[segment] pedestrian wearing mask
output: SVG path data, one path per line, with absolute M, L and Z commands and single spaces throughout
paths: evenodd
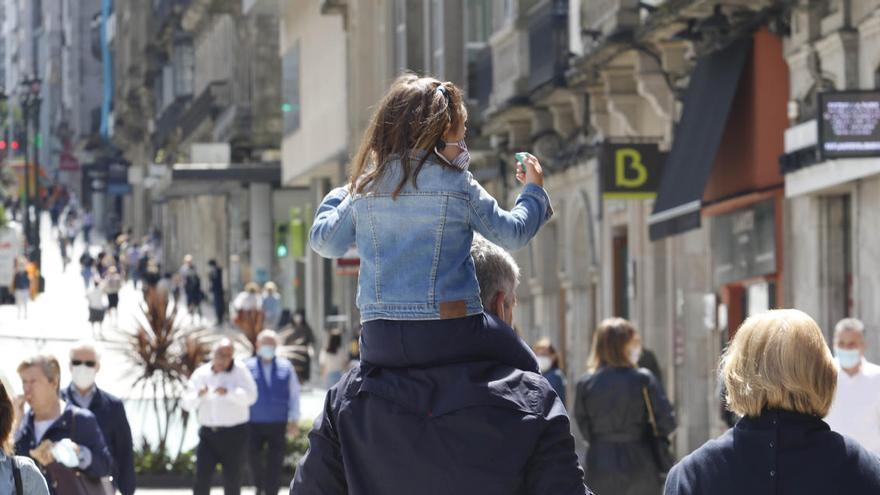
M 288 360 L 275 357 L 279 341 L 276 331 L 266 329 L 257 336 L 257 355 L 247 360 L 247 366 L 257 386 L 257 402 L 250 407 L 250 442 L 249 457 L 252 477 L 256 488 L 256 495 L 276 495 L 279 488 L 287 437 L 294 437 L 299 433 L 298 424 L 300 416 L 300 384 L 293 367 Z
M 880 455 L 880 366 L 867 361 L 864 356 L 865 350 L 864 325 L 860 320 L 853 318 L 846 318 L 837 323 L 834 334 L 834 352 L 836 357 L 837 377 L 837 387 L 833 403 L 825 419 L 831 429 L 855 440 L 872 453 Z
M 589 444 L 586 459 L 586 480 L 588 485 L 600 494 L 631 495 L 655 495 L 661 492 L 661 468 L 655 463 L 650 436 L 652 415 L 659 435 L 665 437 L 672 433 L 676 426 L 674 412 L 664 392 L 650 371 L 636 367 L 640 353 L 640 338 L 632 323 L 622 318 L 610 318 L 601 322 L 594 335 L 588 371 L 577 384 L 574 412 L 582 436 Z
M 233 343 L 225 337 L 215 345 L 212 355 L 212 361 L 198 368 L 191 377 L 181 402 L 183 410 L 196 413 L 200 424 L 198 446 L 196 450 L 196 474 L 193 495 L 206 495 L 210 493 L 211 481 L 218 462 L 222 467 L 224 495 L 239 495 L 242 482 L 242 466 L 245 462 L 248 442 L 248 424 L 250 417 L 250 407 L 257 401 L 257 386 L 248 368 L 234 359 Z
M 37 355 L 22 362 L 17 368 L 24 390 L 23 400 L 16 400 L 17 415 L 23 418 L 21 426 L 16 434 L 15 448 L 16 454 L 29 456 L 38 464 L 46 477 L 51 495 L 61 495 L 72 493 L 77 477 L 84 477 L 90 485 L 105 486 L 110 483 L 112 460 L 96 418 L 89 410 L 81 408 L 68 401 L 62 400 L 60 396 L 60 367 L 56 358 L 49 355 Z M 23 406 L 25 402 L 30 406 L 30 410 L 25 416 Z
M 17 419 L 10 388 L 5 380 L 0 380 L 0 493 L 20 495 L 48 495 L 48 489 L 46 481 L 34 461 L 27 457 L 14 455 L 13 440 L 13 432 Z
M 560 368 L 558 355 L 554 347 L 548 338 L 543 338 L 534 345 L 533 349 L 536 355 L 541 374 L 546 378 L 559 397 L 563 404 L 566 404 L 566 380 L 564 372 Z
M 97 387 L 95 383 L 96 376 L 101 366 L 101 353 L 96 343 L 88 341 L 75 343 L 70 352 L 70 368 L 72 380 L 70 385 L 62 391 L 62 397 L 65 401 L 70 402 L 93 413 L 98 423 L 112 458 L 112 476 L 114 485 L 122 495 L 132 495 L 135 490 L 135 473 L 132 434 L 123 403 L 119 398 Z

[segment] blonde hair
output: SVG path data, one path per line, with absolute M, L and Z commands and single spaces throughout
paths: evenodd
M 834 361 L 820 329 L 814 320 L 803 312 L 791 309 L 769 311 L 749 318 L 742 324 L 721 360 L 720 373 L 726 387 L 727 408 L 739 415 L 757 417 L 766 409 L 779 409 L 822 417 L 827 415 L 833 399 L 837 383 L 837 372 Z
M 621 368 L 633 368 L 634 366 L 627 355 L 626 347 L 638 334 L 631 322 L 623 318 L 615 317 L 603 320 L 594 333 L 588 365 L 589 371 L 594 371 L 600 367 L 605 366 Z

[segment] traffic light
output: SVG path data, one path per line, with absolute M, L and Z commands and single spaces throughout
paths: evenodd
M 5 151 L 7 148 L 7 142 L 4 140 L 0 140 L 0 151 Z
M 275 252 L 277 257 L 282 258 L 287 257 L 289 250 L 289 224 L 286 222 L 276 223 L 275 234 Z
M 13 140 L 11 144 L 11 146 L 12 150 L 16 151 L 18 150 L 20 146 L 18 141 L 17 140 Z

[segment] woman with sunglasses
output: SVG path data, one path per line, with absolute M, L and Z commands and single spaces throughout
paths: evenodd
M 13 456 L 13 433 L 16 422 L 16 416 L 10 389 L 5 379 L 0 381 L 0 493 L 6 494 L 29 495 L 48 495 L 48 488 L 44 478 L 33 461 L 26 457 Z

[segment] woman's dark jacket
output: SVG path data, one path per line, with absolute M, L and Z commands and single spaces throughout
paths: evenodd
M 851 439 L 830 430 L 829 426 L 819 418 L 791 412 L 768 411 L 755 418 L 745 417 L 719 438 L 711 440 L 685 458 L 671 470 L 667 479 L 665 494 L 670 495 L 710 494 L 715 495 L 786 495 L 839 494 L 856 495 L 880 494 L 880 460 Z
M 577 423 L 584 438 L 589 444 L 585 466 L 587 484 L 599 495 L 657 495 L 661 489 L 660 477 L 652 456 L 649 440 L 650 428 L 642 388 L 647 386 L 660 434 L 669 435 L 677 427 L 673 410 L 662 389 L 652 374 L 645 369 L 600 367 L 597 371 L 587 374 L 580 379 L 577 385 L 574 412 Z
M 84 471 L 88 475 L 94 478 L 99 478 L 111 475 L 112 461 L 110 453 L 101 430 L 93 413 L 88 410 L 67 403 L 61 417 L 54 422 L 44 434 L 41 440 L 49 440 L 57 442 L 67 437 L 77 444 L 86 447 L 90 450 L 92 458 L 91 463 Z M 35 449 L 39 444 L 36 440 L 34 426 L 34 414 L 31 410 L 23 420 L 24 422 L 17 436 L 15 444 L 15 454 L 30 457 L 30 450 Z M 52 478 L 45 472 L 50 493 L 56 493 Z

